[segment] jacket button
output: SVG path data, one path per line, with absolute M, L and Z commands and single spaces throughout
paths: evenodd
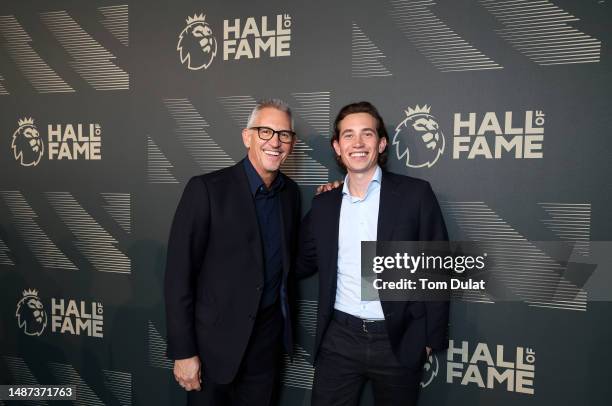
M 260 285 L 256 287 L 257 292 L 258 291 L 262 291 L 263 287 L 263 285 Z

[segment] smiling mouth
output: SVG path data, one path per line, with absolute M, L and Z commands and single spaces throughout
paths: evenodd
M 267 150 L 262 151 L 267 155 L 269 156 L 278 157 L 281 155 L 281 151 Z
M 365 157 L 369 154 L 368 153 L 364 151 L 361 151 L 357 152 L 353 152 L 348 155 L 351 157 Z

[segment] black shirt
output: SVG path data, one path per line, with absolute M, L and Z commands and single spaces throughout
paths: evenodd
M 243 161 L 250 187 L 254 200 L 262 243 L 264 258 L 264 283 L 263 292 L 259 308 L 264 308 L 275 303 L 278 298 L 282 277 L 282 262 L 281 209 L 279 192 L 284 186 L 283 175 L 279 173 L 268 189 L 247 156 Z

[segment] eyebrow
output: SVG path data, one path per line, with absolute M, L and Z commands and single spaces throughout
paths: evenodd
M 376 132 L 374 129 L 367 127 L 366 128 L 362 128 L 359 132 L 363 132 L 367 131 Z M 343 134 L 349 132 L 353 132 L 353 129 L 346 129 L 339 134 Z

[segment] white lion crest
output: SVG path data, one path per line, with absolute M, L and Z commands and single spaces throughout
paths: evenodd
M 44 145 L 32 118 L 26 118 L 18 120 L 18 129 L 14 132 L 11 146 L 15 160 L 19 161 L 22 166 L 36 166 L 40 161 L 44 152 Z
M 396 153 L 398 160 L 405 159 L 406 166 L 415 168 L 430 167 L 435 164 L 444 151 L 445 145 L 445 141 L 444 136 L 434 116 L 430 115 L 430 107 L 426 105 L 422 107 L 417 105 L 415 108 L 409 108 L 405 111 L 406 117 L 396 128 L 392 144 L 396 149 Z
M 23 329 L 26 335 L 35 336 L 40 336 L 44 330 L 47 324 L 47 316 L 43 304 L 38 296 L 38 291 L 29 289 L 23 291 L 23 297 L 17 304 L 16 316 L 18 321 L 18 326 Z
M 423 388 L 427 387 L 434 379 L 438 375 L 439 369 L 439 364 L 438 360 L 436 356 L 432 354 L 428 355 L 425 363 L 423 367 L 422 378 L 420 385 Z
M 186 65 L 191 70 L 207 69 L 209 67 L 217 53 L 217 42 L 208 23 L 206 22 L 203 14 L 195 15 L 186 19 L 187 25 L 180 34 L 177 46 L 177 51 L 179 51 L 181 63 Z

